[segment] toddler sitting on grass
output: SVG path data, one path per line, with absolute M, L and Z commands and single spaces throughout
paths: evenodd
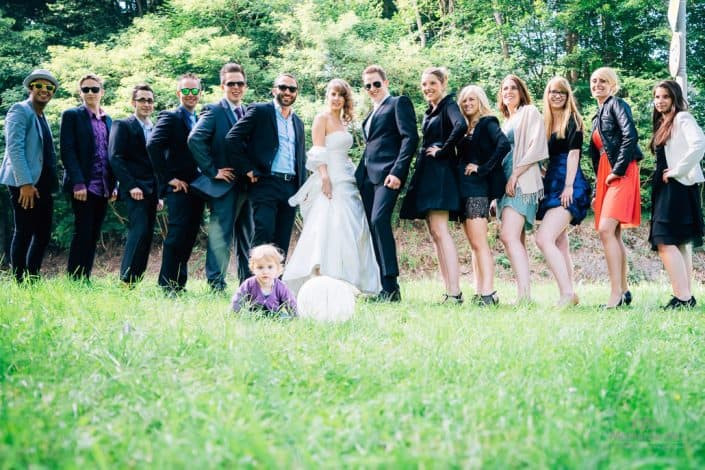
M 282 318 L 291 318 L 297 315 L 296 301 L 290 290 L 279 278 L 283 270 L 282 264 L 284 260 L 282 253 L 273 245 L 267 244 L 255 247 L 250 251 L 249 268 L 254 275 L 243 282 L 233 297 L 232 302 L 232 308 L 234 312 L 240 312 L 243 308 Z

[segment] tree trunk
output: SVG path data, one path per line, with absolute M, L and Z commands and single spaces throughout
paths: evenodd
M 508 44 L 502 30 L 502 26 L 504 25 L 504 20 L 502 15 L 499 11 L 495 9 L 493 13 L 495 21 L 498 26 L 501 46 L 502 48 L 502 54 L 505 59 L 507 59 L 510 57 Z
M 571 54 L 573 53 L 578 42 L 578 33 L 574 31 L 568 31 L 566 37 L 566 54 Z M 575 67 L 571 66 L 567 72 L 567 77 L 570 83 L 575 83 L 578 79 L 578 71 Z
M 413 0 L 412 5 L 414 9 L 419 37 L 422 48 L 426 46 L 425 31 L 424 33 L 423 25 L 417 1 Z

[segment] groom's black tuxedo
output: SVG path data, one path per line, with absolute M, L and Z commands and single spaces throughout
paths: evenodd
M 382 278 L 383 293 L 390 294 L 398 289 L 397 281 L 398 267 L 395 242 L 391 225 L 392 213 L 401 188 L 394 190 L 384 186 L 384 180 L 390 173 L 401 180 L 402 187 L 408 175 L 410 165 L 418 144 L 418 136 L 414 109 L 409 99 L 405 96 L 389 97 L 385 99 L 377 110 L 363 121 L 363 130 L 366 129 L 369 119 L 369 132 L 366 136 L 366 147 L 356 173 L 356 179 L 361 194 L 372 236 L 373 243 Z
M 285 254 L 287 253 L 295 216 L 295 208 L 289 206 L 288 201 L 303 183 L 306 175 L 305 168 L 305 139 L 303 123 L 295 113 L 291 116 L 294 132 L 294 165 L 295 175 L 283 175 L 272 172 L 272 165 L 279 149 L 279 139 L 276 110 L 273 102 L 254 104 L 248 107 L 246 114 L 231 128 L 226 137 L 226 147 L 238 178 L 247 178 L 246 174 L 251 171 L 258 178 L 257 182 L 249 184 L 249 197 L 253 208 L 254 228 L 253 246 L 265 243 L 275 243 Z

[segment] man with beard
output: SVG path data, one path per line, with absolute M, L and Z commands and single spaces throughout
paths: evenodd
M 250 184 L 249 197 L 253 208 L 254 228 L 253 246 L 269 243 L 276 244 L 286 257 L 295 216 L 295 208 L 289 205 L 288 199 L 294 195 L 305 179 L 305 143 L 303 123 L 291 108 L 297 97 L 298 85 L 292 74 L 281 74 L 275 81 L 272 90 L 274 98 L 272 102 L 249 105 L 246 115 L 236 123 L 226 136 L 226 145 L 233 161 L 236 175 L 246 175 Z
M 14 214 L 14 230 L 11 245 L 11 262 L 14 275 L 19 283 L 26 278 L 30 280 L 38 276 L 44 255 L 50 240 L 53 209 L 53 192 L 57 190 L 56 159 L 52 135 L 44 113 L 45 107 L 53 97 L 58 85 L 56 78 L 47 70 L 37 69 L 24 79 L 23 84 L 29 93 L 29 98 L 10 107 L 5 120 L 5 154 L 0 169 L 0 183 L 8 186 Z
M 163 245 L 162 262 L 158 280 L 158 284 L 168 296 L 180 293 L 185 289 L 188 275 L 188 264 L 198 233 L 204 207 L 204 200 L 189 189 L 191 182 L 199 176 L 198 168 L 187 143 L 189 133 L 196 123 L 195 109 L 201 96 L 201 81 L 196 75 L 189 73 L 181 76 L 178 81 L 176 93 L 181 105 L 172 111 L 162 111 L 147 143 L 148 153 L 161 186 L 161 192 L 167 203 L 168 217 L 168 230 Z

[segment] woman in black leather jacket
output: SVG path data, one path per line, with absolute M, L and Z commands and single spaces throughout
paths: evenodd
M 640 188 L 638 162 L 643 156 L 638 146 L 638 136 L 629 105 L 620 98 L 614 96 L 619 89 L 619 82 L 614 69 L 603 67 L 593 72 L 590 82 L 591 93 L 598 103 L 599 107 L 592 123 L 592 135 L 590 141 L 590 152 L 596 176 L 594 206 L 596 227 L 603 245 L 610 279 L 611 293 L 605 308 L 612 308 L 630 304 L 632 299 L 627 283 L 627 268 L 626 249 L 622 240 L 622 228 L 635 227 L 640 224 Z

